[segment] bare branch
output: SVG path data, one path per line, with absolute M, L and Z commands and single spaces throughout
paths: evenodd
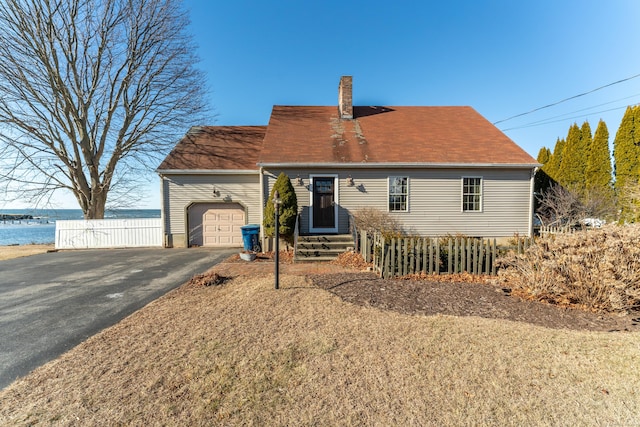
M 193 43 L 187 32 L 188 20 L 179 0 L 4 0 L 0 6 L 0 172 L 4 185 L 4 195 L 24 196 L 46 201 L 53 190 L 71 189 L 88 219 L 103 217 L 108 193 L 121 206 L 121 196 L 135 194 L 141 167 L 154 168 L 157 157 L 162 157 L 189 126 L 200 123 L 206 111 L 201 73 L 196 69 Z

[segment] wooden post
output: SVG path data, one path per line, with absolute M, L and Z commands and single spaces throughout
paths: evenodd
M 456 238 L 455 246 L 454 263 L 454 273 L 459 273 L 461 268 L 461 260 L 462 256 L 461 252 L 462 243 L 459 238 Z
M 435 245 L 434 267 L 437 274 L 439 275 L 440 273 L 440 255 L 439 240 L 440 239 L 436 238 Z
M 429 239 L 429 274 L 433 273 L 433 239 Z M 425 270 L 425 274 L 427 272 L 426 268 Z M 426 256 L 427 256 L 426 252 L 425 255 Z
M 490 258 L 491 254 L 490 247 L 490 243 L 488 239 L 487 239 L 485 243 L 486 252 L 485 269 L 486 270 L 484 270 L 486 274 L 490 274 Z
M 396 264 L 396 239 L 392 238 L 390 243 L 391 247 L 390 258 L 390 277 L 394 277 L 396 274 L 395 275 L 396 268 L 395 270 Z
M 492 275 L 496 275 L 496 265 L 497 251 L 496 240 L 494 237 L 493 241 L 492 254 L 492 264 L 491 273 Z
M 408 274 L 409 273 L 408 264 L 410 264 L 411 251 L 409 239 L 405 237 L 403 240 L 404 240 L 404 255 L 403 270 L 402 274 L 403 276 Z
M 386 274 L 388 259 L 389 258 L 387 253 L 386 240 L 384 236 L 381 236 L 381 250 L 380 254 L 381 258 L 380 262 L 381 268 L 381 276 L 384 278 Z
M 448 254 L 448 263 L 447 270 L 448 274 L 451 274 L 453 269 L 453 258 L 452 260 L 453 255 L 452 250 L 453 252 L 453 241 L 449 238 L 448 249 L 449 249 Z

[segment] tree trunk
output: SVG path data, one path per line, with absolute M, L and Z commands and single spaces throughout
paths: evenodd
M 96 219 L 104 219 L 105 208 L 107 199 L 108 192 L 104 191 L 99 191 L 94 188 L 91 192 L 90 200 L 84 200 L 84 201 L 78 198 L 78 200 L 83 211 L 84 218 L 85 220 Z

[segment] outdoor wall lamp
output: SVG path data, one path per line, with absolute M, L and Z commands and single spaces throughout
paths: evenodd
M 213 197 L 220 197 L 220 192 L 214 185 L 212 192 Z
M 297 174 L 296 181 L 298 186 L 304 186 L 304 182 L 302 178 L 298 175 Z
M 346 182 L 347 186 L 351 187 L 354 186 L 354 181 L 350 174 L 346 179 Z

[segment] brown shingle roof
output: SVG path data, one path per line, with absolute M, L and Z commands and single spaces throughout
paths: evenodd
M 471 107 L 354 107 L 354 120 L 339 120 L 337 107 L 289 106 L 274 106 L 259 161 L 263 164 L 292 163 L 404 163 L 536 165 L 537 161 Z
M 258 170 L 257 163 L 267 126 L 205 126 L 191 128 L 159 166 L 157 170 Z

